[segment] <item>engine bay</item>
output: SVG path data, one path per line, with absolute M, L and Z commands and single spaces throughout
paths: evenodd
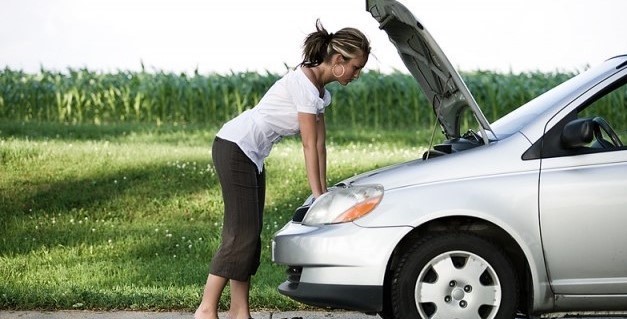
M 474 148 L 478 146 L 484 145 L 482 137 L 477 133 L 472 130 L 469 130 L 461 137 L 447 140 L 442 143 L 434 145 L 433 147 L 423 153 L 422 159 L 425 160 L 457 152 L 463 151 Z

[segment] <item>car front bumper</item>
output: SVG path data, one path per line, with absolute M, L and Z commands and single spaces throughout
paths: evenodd
M 291 222 L 274 235 L 272 243 L 272 261 L 278 264 L 288 266 L 287 271 L 288 280 L 279 286 L 279 291 L 290 298 L 310 305 L 354 310 L 364 312 L 376 312 L 382 310 L 384 279 L 389 259 L 396 245 L 405 234 L 410 231 L 412 227 L 389 227 L 371 228 L 361 227 L 353 223 L 331 225 L 309 226 Z

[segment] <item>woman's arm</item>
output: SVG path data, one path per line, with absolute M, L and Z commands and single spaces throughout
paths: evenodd
M 327 192 L 326 173 L 327 169 L 327 165 L 326 138 L 326 131 L 324 115 L 323 113 L 318 115 L 317 130 L 317 147 L 319 163 L 319 168 L 320 180 L 323 192 L 323 193 Z
M 318 116 L 314 114 L 302 113 L 298 112 L 298 117 L 304 154 L 307 177 L 314 197 L 318 197 L 327 191 L 326 186 L 326 159 L 325 132 L 324 134 L 325 126 L 323 117 Z

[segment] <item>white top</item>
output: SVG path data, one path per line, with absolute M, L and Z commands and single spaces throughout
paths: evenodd
M 262 172 L 264 159 L 269 155 L 273 145 L 285 136 L 295 135 L 300 132 L 298 117 L 298 112 L 314 114 L 324 113 L 325 108 L 331 103 L 331 93 L 325 89 L 324 96 L 320 99 L 318 90 L 303 72 L 302 67 L 290 71 L 271 86 L 256 106 L 246 111 L 224 124 L 216 135 L 221 138 L 236 143 L 258 168 L 258 172 Z

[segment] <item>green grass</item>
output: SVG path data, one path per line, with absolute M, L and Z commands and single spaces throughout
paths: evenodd
M 222 220 L 222 201 L 210 154 L 215 129 L 187 126 L 160 126 L 124 124 L 103 126 L 26 123 L 0 122 L 0 277 L 0 309 L 171 309 L 192 310 L 197 306 L 208 271 L 210 259 L 219 242 Z M 296 310 L 305 307 L 277 293 L 276 287 L 285 280 L 284 269 L 270 262 L 270 237 L 290 219 L 292 212 L 309 194 L 299 140 L 292 138 L 278 143 L 267 162 L 268 186 L 264 219 L 262 265 L 252 282 L 251 305 L 254 309 Z M 419 157 L 429 133 L 402 131 L 344 131 L 331 129 L 328 134 L 329 179 L 332 183 L 372 168 Z M 228 306 L 226 293 L 221 302 L 222 309 Z

